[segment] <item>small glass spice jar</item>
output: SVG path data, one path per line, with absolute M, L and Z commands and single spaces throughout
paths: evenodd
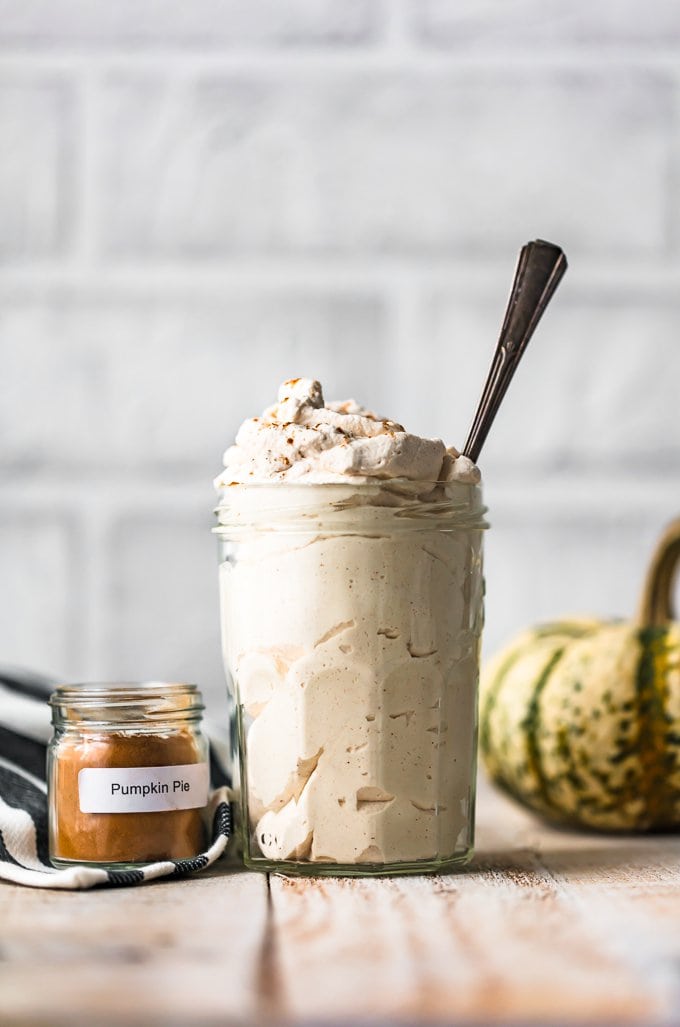
M 203 708 L 202 696 L 194 684 L 150 682 L 139 684 L 110 683 L 60 686 L 50 697 L 54 734 L 48 750 L 49 857 L 55 866 L 90 865 L 105 869 L 132 869 L 157 861 L 192 858 L 204 849 L 206 838 L 204 811 L 208 801 L 209 777 L 208 744 L 200 729 Z

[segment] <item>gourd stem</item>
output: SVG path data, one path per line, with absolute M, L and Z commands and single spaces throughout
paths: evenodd
M 648 627 L 662 626 L 675 619 L 673 596 L 673 592 L 676 575 L 680 566 L 680 517 L 667 526 L 657 545 L 651 560 L 645 581 L 638 611 L 637 620 L 640 626 Z

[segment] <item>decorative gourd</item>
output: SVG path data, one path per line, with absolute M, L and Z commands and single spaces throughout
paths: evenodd
M 680 627 L 672 611 L 673 582 L 680 558 L 680 518 L 670 525 L 658 543 L 647 575 L 637 622 L 615 622 L 576 619 L 540 626 L 521 635 L 489 663 L 482 676 L 480 702 L 480 747 L 490 777 L 517 799 L 553 821 L 613 831 L 640 831 L 680 827 Z

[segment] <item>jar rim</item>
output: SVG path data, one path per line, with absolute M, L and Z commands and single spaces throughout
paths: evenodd
M 116 700 L 124 699 L 146 701 L 151 698 L 171 698 L 185 695 L 194 696 L 202 703 L 202 696 L 196 684 L 185 682 L 170 682 L 158 680 L 135 682 L 84 682 L 59 684 L 52 692 L 48 700 L 51 705 L 67 703 L 71 701 L 80 703 L 92 700 L 100 703 L 107 695 Z
M 431 525 L 437 520 L 454 526 L 484 529 L 488 527 L 481 483 L 422 481 L 400 478 L 376 479 L 357 482 L 350 480 L 329 482 L 287 481 L 235 483 L 221 490 L 219 503 L 214 509 L 218 522 L 212 529 L 215 534 L 222 535 L 256 526 L 276 525 L 282 530 L 306 531 L 313 522 L 323 518 L 328 529 L 343 532 L 352 529 L 346 522 L 353 519 L 360 510 L 369 518 L 388 518 L 398 530 L 413 530 L 429 519 Z
M 80 718 L 90 726 L 108 726 L 115 724 L 137 725 L 170 722 L 199 720 L 205 708 L 201 692 L 195 684 L 179 682 L 147 681 L 143 682 L 100 682 L 77 684 L 62 684 L 53 691 L 48 700 L 54 725 L 64 721 L 77 722 Z

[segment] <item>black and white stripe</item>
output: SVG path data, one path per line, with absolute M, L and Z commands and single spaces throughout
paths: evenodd
M 47 801 L 45 777 L 46 750 L 51 734 L 50 713 L 47 701 L 54 682 L 22 670 L 0 667 L 0 877 L 16 883 L 45 888 L 78 889 L 104 885 L 126 886 L 165 877 L 190 875 L 208 867 L 224 854 L 232 829 L 228 772 L 218 739 L 211 740 L 211 780 L 213 788 L 209 809 L 212 832 L 210 845 L 204 853 L 190 859 L 159 862 L 134 871 L 110 871 L 89 867 L 74 867 L 58 870 L 48 864 Z

